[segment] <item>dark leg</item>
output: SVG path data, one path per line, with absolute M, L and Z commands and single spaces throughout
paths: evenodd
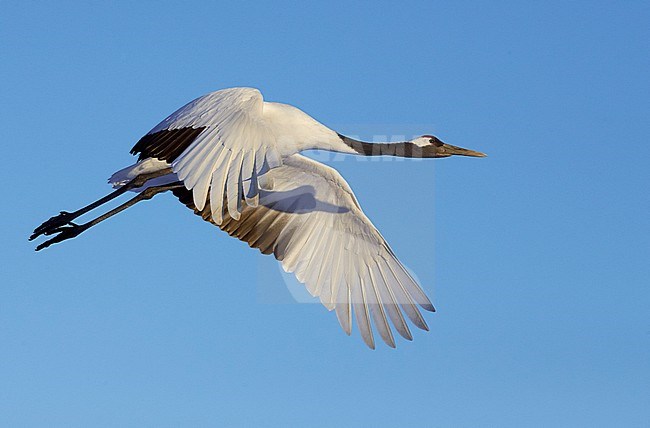
M 149 180 L 163 176 L 172 173 L 171 167 L 162 170 L 147 174 L 143 174 L 138 176 L 125 185 L 106 196 L 72 213 L 63 211 L 59 215 L 52 217 L 35 229 L 29 239 L 30 241 L 43 234 L 48 235 L 52 233 L 47 233 L 69 223 L 76 218 L 110 201 L 132 189 L 141 187 Z
M 150 199 L 157 194 L 183 186 L 183 182 L 178 182 L 156 187 L 151 187 L 144 190 L 136 196 L 125 203 L 86 223 L 78 225 L 68 221 L 64 224 L 57 227 L 50 228 L 42 233 L 47 236 L 57 234 L 56 236 L 48 240 L 37 246 L 36 251 L 39 251 L 55 243 L 61 242 L 68 239 L 74 238 L 84 231 L 95 225 L 132 206 L 141 201 Z

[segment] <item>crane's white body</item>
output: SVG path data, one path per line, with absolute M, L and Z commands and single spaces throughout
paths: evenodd
M 334 309 L 343 329 L 350 335 L 352 307 L 362 335 L 368 346 L 374 347 L 370 318 L 384 341 L 395 347 L 388 318 L 402 336 L 410 340 L 412 337 L 401 311 L 419 328 L 428 329 L 416 305 L 432 311 L 433 306 L 420 287 L 398 260 L 384 239 L 363 212 L 348 184 L 336 170 L 298 154 L 306 149 L 319 149 L 356 154 L 336 133 L 293 106 L 263 101 L 260 91 L 250 88 L 232 88 L 211 93 L 192 101 L 172 114 L 151 130 L 149 134 L 170 130 L 201 127 L 205 128 L 183 152 L 171 162 L 148 158 L 115 173 L 109 180 L 117 188 L 139 175 L 172 167 L 173 173 L 148 182 L 145 187 L 180 181 L 192 192 L 194 208 L 199 212 L 209 208 L 210 220 L 228 232 L 267 253 L 272 252 L 286 271 L 291 272 L 330 310 Z

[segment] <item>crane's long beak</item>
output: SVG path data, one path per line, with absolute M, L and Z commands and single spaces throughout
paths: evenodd
M 444 143 L 441 147 L 439 147 L 437 151 L 442 152 L 443 156 L 448 156 L 455 155 L 475 157 L 486 157 L 487 155 L 481 152 L 471 150 L 459 147 Z M 439 150 L 443 148 L 445 150 Z

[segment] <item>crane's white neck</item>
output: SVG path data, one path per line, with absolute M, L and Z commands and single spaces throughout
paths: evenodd
M 281 156 L 286 157 L 305 150 L 323 150 L 353 154 L 359 154 L 367 156 L 384 155 L 404 157 L 428 157 L 428 150 L 431 146 L 430 139 L 425 136 L 411 141 L 398 142 L 372 143 L 360 141 L 343 136 L 325 126 L 297 108 L 290 105 L 270 102 L 264 102 L 264 117 L 278 144 Z
M 343 142 L 336 132 L 323 125 L 299 109 L 290 105 L 271 102 L 264 102 L 264 117 L 267 123 L 275 137 L 283 157 L 305 150 L 324 150 L 348 153 L 357 153 Z

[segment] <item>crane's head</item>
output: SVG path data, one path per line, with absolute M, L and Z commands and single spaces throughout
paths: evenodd
M 433 158 L 439 158 L 448 157 L 454 155 L 477 157 L 486 157 L 487 155 L 483 153 L 443 143 L 443 142 L 433 135 L 424 135 L 409 141 L 413 144 L 419 147 L 422 151 L 422 157 Z

